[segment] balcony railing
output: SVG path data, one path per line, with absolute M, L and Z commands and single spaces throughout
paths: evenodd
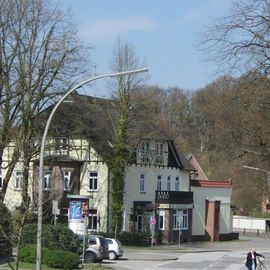
M 156 203 L 162 203 L 179 204 L 192 204 L 193 202 L 193 192 L 181 191 L 156 191 L 156 197 L 155 199 Z

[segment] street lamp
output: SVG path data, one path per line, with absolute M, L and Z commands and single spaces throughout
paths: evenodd
M 82 82 L 75 86 L 71 89 L 60 99 L 51 112 L 47 121 L 43 135 L 41 143 L 40 155 L 39 160 L 39 177 L 38 200 L 38 206 L 37 213 L 38 217 L 37 232 L 37 239 L 36 262 L 36 270 L 41 270 L 41 248 L 42 226 L 42 211 L 43 211 L 42 207 L 43 187 L 44 165 L 44 155 L 45 143 L 49 127 L 52 119 L 57 109 L 60 105 L 66 98 L 69 95 L 74 91 L 79 88 L 86 84 L 99 79 L 107 77 L 114 77 L 139 73 L 148 71 L 147 67 L 142 69 L 132 70 L 121 72 L 113 73 L 102 75 L 97 76 L 86 80 Z
M 249 169 L 259 171 L 265 172 L 269 174 L 270 174 L 270 171 L 265 170 L 260 168 L 249 166 L 244 165 L 243 167 L 247 169 Z

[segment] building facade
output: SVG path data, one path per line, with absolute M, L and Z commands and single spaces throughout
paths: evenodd
M 138 120 L 129 130 L 130 140 L 131 157 L 126 168 L 123 208 L 122 231 L 153 231 L 155 240 L 159 239 L 166 243 L 177 243 L 181 241 L 208 240 L 214 241 L 229 237 L 232 232 L 232 219 L 230 205 L 232 184 L 228 181 L 213 181 L 191 178 L 199 170 L 176 149 L 174 142 L 163 132 L 147 123 Z M 82 233 L 82 228 L 86 223 L 89 232 L 110 232 L 112 216 L 112 176 L 110 170 L 110 161 L 113 148 L 113 122 L 116 118 L 116 103 L 110 100 L 98 99 L 76 94 L 72 96 L 73 104 L 65 103 L 55 118 L 55 122 L 52 126 L 53 132 L 48 137 L 45 153 L 43 188 L 44 205 L 48 212 L 52 211 L 57 218 L 59 222 L 69 223 L 70 227 L 77 233 Z M 11 210 L 19 207 L 22 201 L 21 197 L 23 164 L 21 159 L 16 165 L 5 196 L 5 203 Z M 31 204 L 35 208 L 37 200 L 38 186 L 39 156 L 35 155 L 29 167 L 28 192 Z M 14 146 L 10 145 L 5 152 L 3 167 L 8 164 Z M 2 170 L 0 175 L 2 179 L 7 171 Z M 34 139 L 33 143 L 39 145 L 39 139 Z

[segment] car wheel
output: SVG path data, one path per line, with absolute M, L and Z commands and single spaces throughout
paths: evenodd
M 96 258 L 95 254 L 91 253 L 87 253 L 86 255 L 85 253 L 85 258 L 84 262 L 87 263 L 91 263 L 95 262 Z
M 117 257 L 115 252 L 114 251 L 110 251 L 109 254 L 109 259 L 112 260 L 116 260 Z

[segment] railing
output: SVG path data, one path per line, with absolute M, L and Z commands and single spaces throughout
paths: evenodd
M 244 229 L 237 228 L 233 228 L 233 232 L 235 232 L 239 233 L 239 235 L 253 236 L 264 237 L 270 238 L 270 231 L 268 230 L 253 229 L 249 229 L 243 228 Z
M 192 204 L 193 202 L 193 192 L 183 191 L 156 191 L 156 195 L 155 199 L 156 203 L 162 203 L 187 204 Z

